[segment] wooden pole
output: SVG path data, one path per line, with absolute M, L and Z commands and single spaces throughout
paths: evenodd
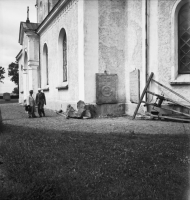
M 173 112 L 179 114 L 181 114 L 190 118 L 190 115 L 189 114 L 178 111 L 172 109 L 166 108 L 162 107 L 164 106 L 159 107 L 156 105 L 152 105 L 155 107 L 165 110 Z
M 131 119 L 135 119 L 137 113 L 141 103 L 143 99 L 145 94 L 146 94 L 148 88 L 154 74 L 152 71 L 148 79 L 145 87 L 141 95 L 139 102 L 133 115 L 133 118 Z
M 190 100 L 187 99 L 181 95 L 167 87 L 157 81 L 153 79 L 151 80 L 156 83 L 166 89 L 170 91 L 171 92 L 184 100 L 185 100 L 190 103 Z
M 184 119 L 186 118 L 183 119 L 177 118 L 166 116 L 158 116 L 158 118 L 165 119 L 173 120 L 178 121 L 186 122 L 190 122 L 190 119 Z

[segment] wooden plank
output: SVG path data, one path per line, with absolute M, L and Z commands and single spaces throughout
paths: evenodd
M 141 102 L 141 103 L 150 104 L 148 102 L 142 101 Z M 131 103 L 137 104 L 140 102 L 133 102 Z
M 161 106 L 162 107 L 159 107 L 155 105 L 154 106 L 159 108 L 165 110 L 173 112 L 184 115 L 185 116 L 190 117 L 190 115 L 189 114 L 178 111 L 171 109 L 165 108 Z
M 133 104 L 134 102 L 138 103 L 140 99 L 140 70 L 138 69 L 133 70 L 135 71 L 130 72 L 130 100 Z
M 189 104 L 190 102 L 190 100 L 187 99 L 178 93 L 165 86 L 157 81 L 153 79 L 151 80 L 156 83 L 166 89 L 170 91 L 171 92 L 184 100 L 186 100 Z
M 133 116 L 132 119 L 135 119 L 137 113 L 141 103 L 143 99 L 145 94 L 146 94 L 148 88 L 154 74 L 152 71 L 149 77 L 145 87 L 142 93 L 138 104 L 136 108 Z
M 186 118 L 182 119 L 173 117 L 165 116 L 154 115 L 150 113 L 148 113 L 148 116 L 151 116 L 152 118 L 159 119 L 168 119 L 182 122 L 190 122 L 190 119 L 184 119 Z
M 165 97 L 164 96 L 164 100 L 172 102 L 176 104 L 184 107 L 190 110 L 190 107 L 187 106 L 181 103 L 175 101 L 169 98 Z M 151 94 L 158 97 L 163 97 L 163 96 L 156 94 L 150 91 L 147 91 L 147 93 Z
M 178 121 L 186 122 L 190 122 L 190 119 L 183 119 L 171 117 L 165 116 L 158 116 L 158 118 L 164 119 L 168 119 Z

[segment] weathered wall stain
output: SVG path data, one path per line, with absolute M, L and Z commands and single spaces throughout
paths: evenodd
M 114 73 L 118 74 L 119 79 L 118 80 L 118 98 L 119 102 L 124 102 L 125 100 L 125 55 L 124 51 L 125 47 L 125 34 L 124 36 L 125 24 L 124 20 L 125 12 L 125 1 L 123 0 L 118 1 L 118 0 L 113 1 L 109 0 L 105 0 L 107 1 L 99 1 L 99 72 L 102 73 L 106 70 L 109 73 Z

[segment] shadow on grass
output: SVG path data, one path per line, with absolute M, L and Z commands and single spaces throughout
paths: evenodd
M 3 160 L 3 164 L 0 165 L 0 168 L 4 178 L 0 177 L 0 188 L 2 188 L 0 192 L 1 200 L 6 199 L 19 199 L 23 200 L 38 199 L 42 199 L 46 200 L 53 199 L 57 200 L 62 199 L 79 199 L 83 200 L 88 199 L 92 200 L 97 199 L 120 200 L 124 199 L 131 200 L 137 199 L 142 200 L 170 200 L 187 200 L 187 191 L 189 187 L 189 136 L 184 134 L 182 135 L 146 135 L 124 134 L 98 134 L 60 131 L 36 129 L 14 126 L 8 126 L 4 125 L 1 130 L 0 135 L 0 156 Z

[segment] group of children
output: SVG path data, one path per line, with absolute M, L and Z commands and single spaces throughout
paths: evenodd
M 46 105 L 46 100 L 45 95 L 42 91 L 41 93 L 41 88 L 38 88 L 38 92 L 36 96 L 36 99 L 34 99 L 33 94 L 33 90 L 31 90 L 29 91 L 29 95 L 27 99 L 28 100 L 24 100 L 25 110 L 28 114 L 28 117 L 31 118 L 36 118 L 35 111 L 36 113 L 36 105 L 38 109 L 39 118 L 40 117 L 44 116 L 45 118 L 44 105 Z

